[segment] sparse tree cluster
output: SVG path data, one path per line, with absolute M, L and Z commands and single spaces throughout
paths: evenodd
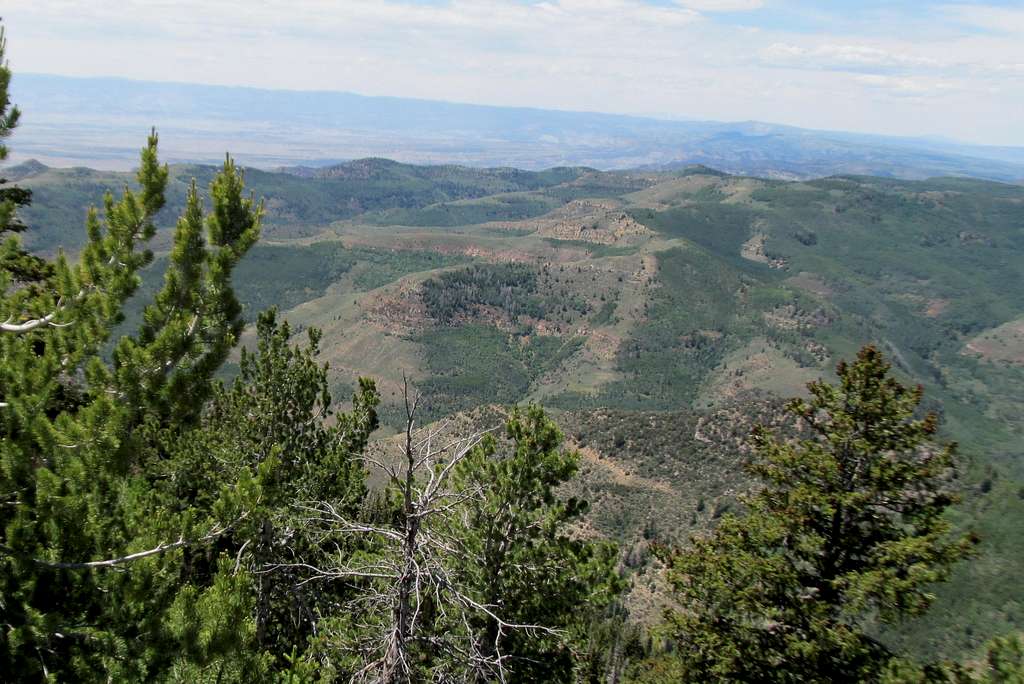
M 473 266 L 442 274 L 437 278 L 429 280 L 424 284 L 422 296 L 429 315 L 443 325 L 454 325 L 476 313 L 480 308 L 495 308 L 513 321 L 524 315 L 540 318 L 549 304 L 538 293 L 536 271 L 524 264 L 511 263 L 497 265 Z

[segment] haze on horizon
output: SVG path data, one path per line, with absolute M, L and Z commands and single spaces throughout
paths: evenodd
M 967 2 L 840 0 L 824 8 L 808 0 L 373 0 L 269 0 L 265 2 L 177 0 L 8 0 L 2 13 L 9 32 L 9 55 L 15 74 L 33 72 L 303 90 L 329 90 L 476 103 L 713 120 L 757 120 L 812 128 L 907 136 L 931 136 L 987 145 L 1024 145 L 1024 130 L 1016 114 L 1024 110 L 1024 4 L 1018 1 Z

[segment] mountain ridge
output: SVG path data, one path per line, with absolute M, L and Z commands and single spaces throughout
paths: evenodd
M 172 161 L 215 163 L 221 155 L 211 150 L 230 149 L 240 162 L 263 168 L 300 165 L 323 166 L 346 159 L 387 156 L 406 162 L 518 167 L 533 170 L 561 166 L 589 166 L 604 170 L 706 163 L 734 173 L 802 179 L 852 172 L 908 178 L 958 174 L 1013 182 L 1024 179 L 1024 148 L 980 146 L 938 141 L 808 129 L 760 122 L 719 122 L 471 104 L 327 91 L 285 91 L 235 87 L 30 74 L 20 74 L 11 85 L 15 102 L 31 115 L 19 131 L 17 153 L 55 165 L 88 165 L 125 169 L 134 161 L 139 134 L 154 125 L 162 132 L 165 157 Z

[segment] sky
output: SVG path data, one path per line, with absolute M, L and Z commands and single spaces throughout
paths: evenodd
M 4 0 L 1 11 L 8 36 L 8 60 L 15 71 L 82 76 L 116 76 L 135 79 L 306 90 L 333 90 L 465 102 L 726 121 L 758 120 L 819 129 L 944 138 L 980 144 L 1024 145 L 1024 0 L 953 1 L 865 0 L 266 0 Z

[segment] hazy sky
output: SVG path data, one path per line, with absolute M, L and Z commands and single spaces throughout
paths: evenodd
M 846 0 L 420 0 L 3 0 L 11 66 L 17 71 L 279 88 L 336 90 L 470 102 L 721 120 L 760 120 L 810 127 L 908 135 L 943 136 L 971 142 L 1024 145 L 1024 0 L 977 2 Z

